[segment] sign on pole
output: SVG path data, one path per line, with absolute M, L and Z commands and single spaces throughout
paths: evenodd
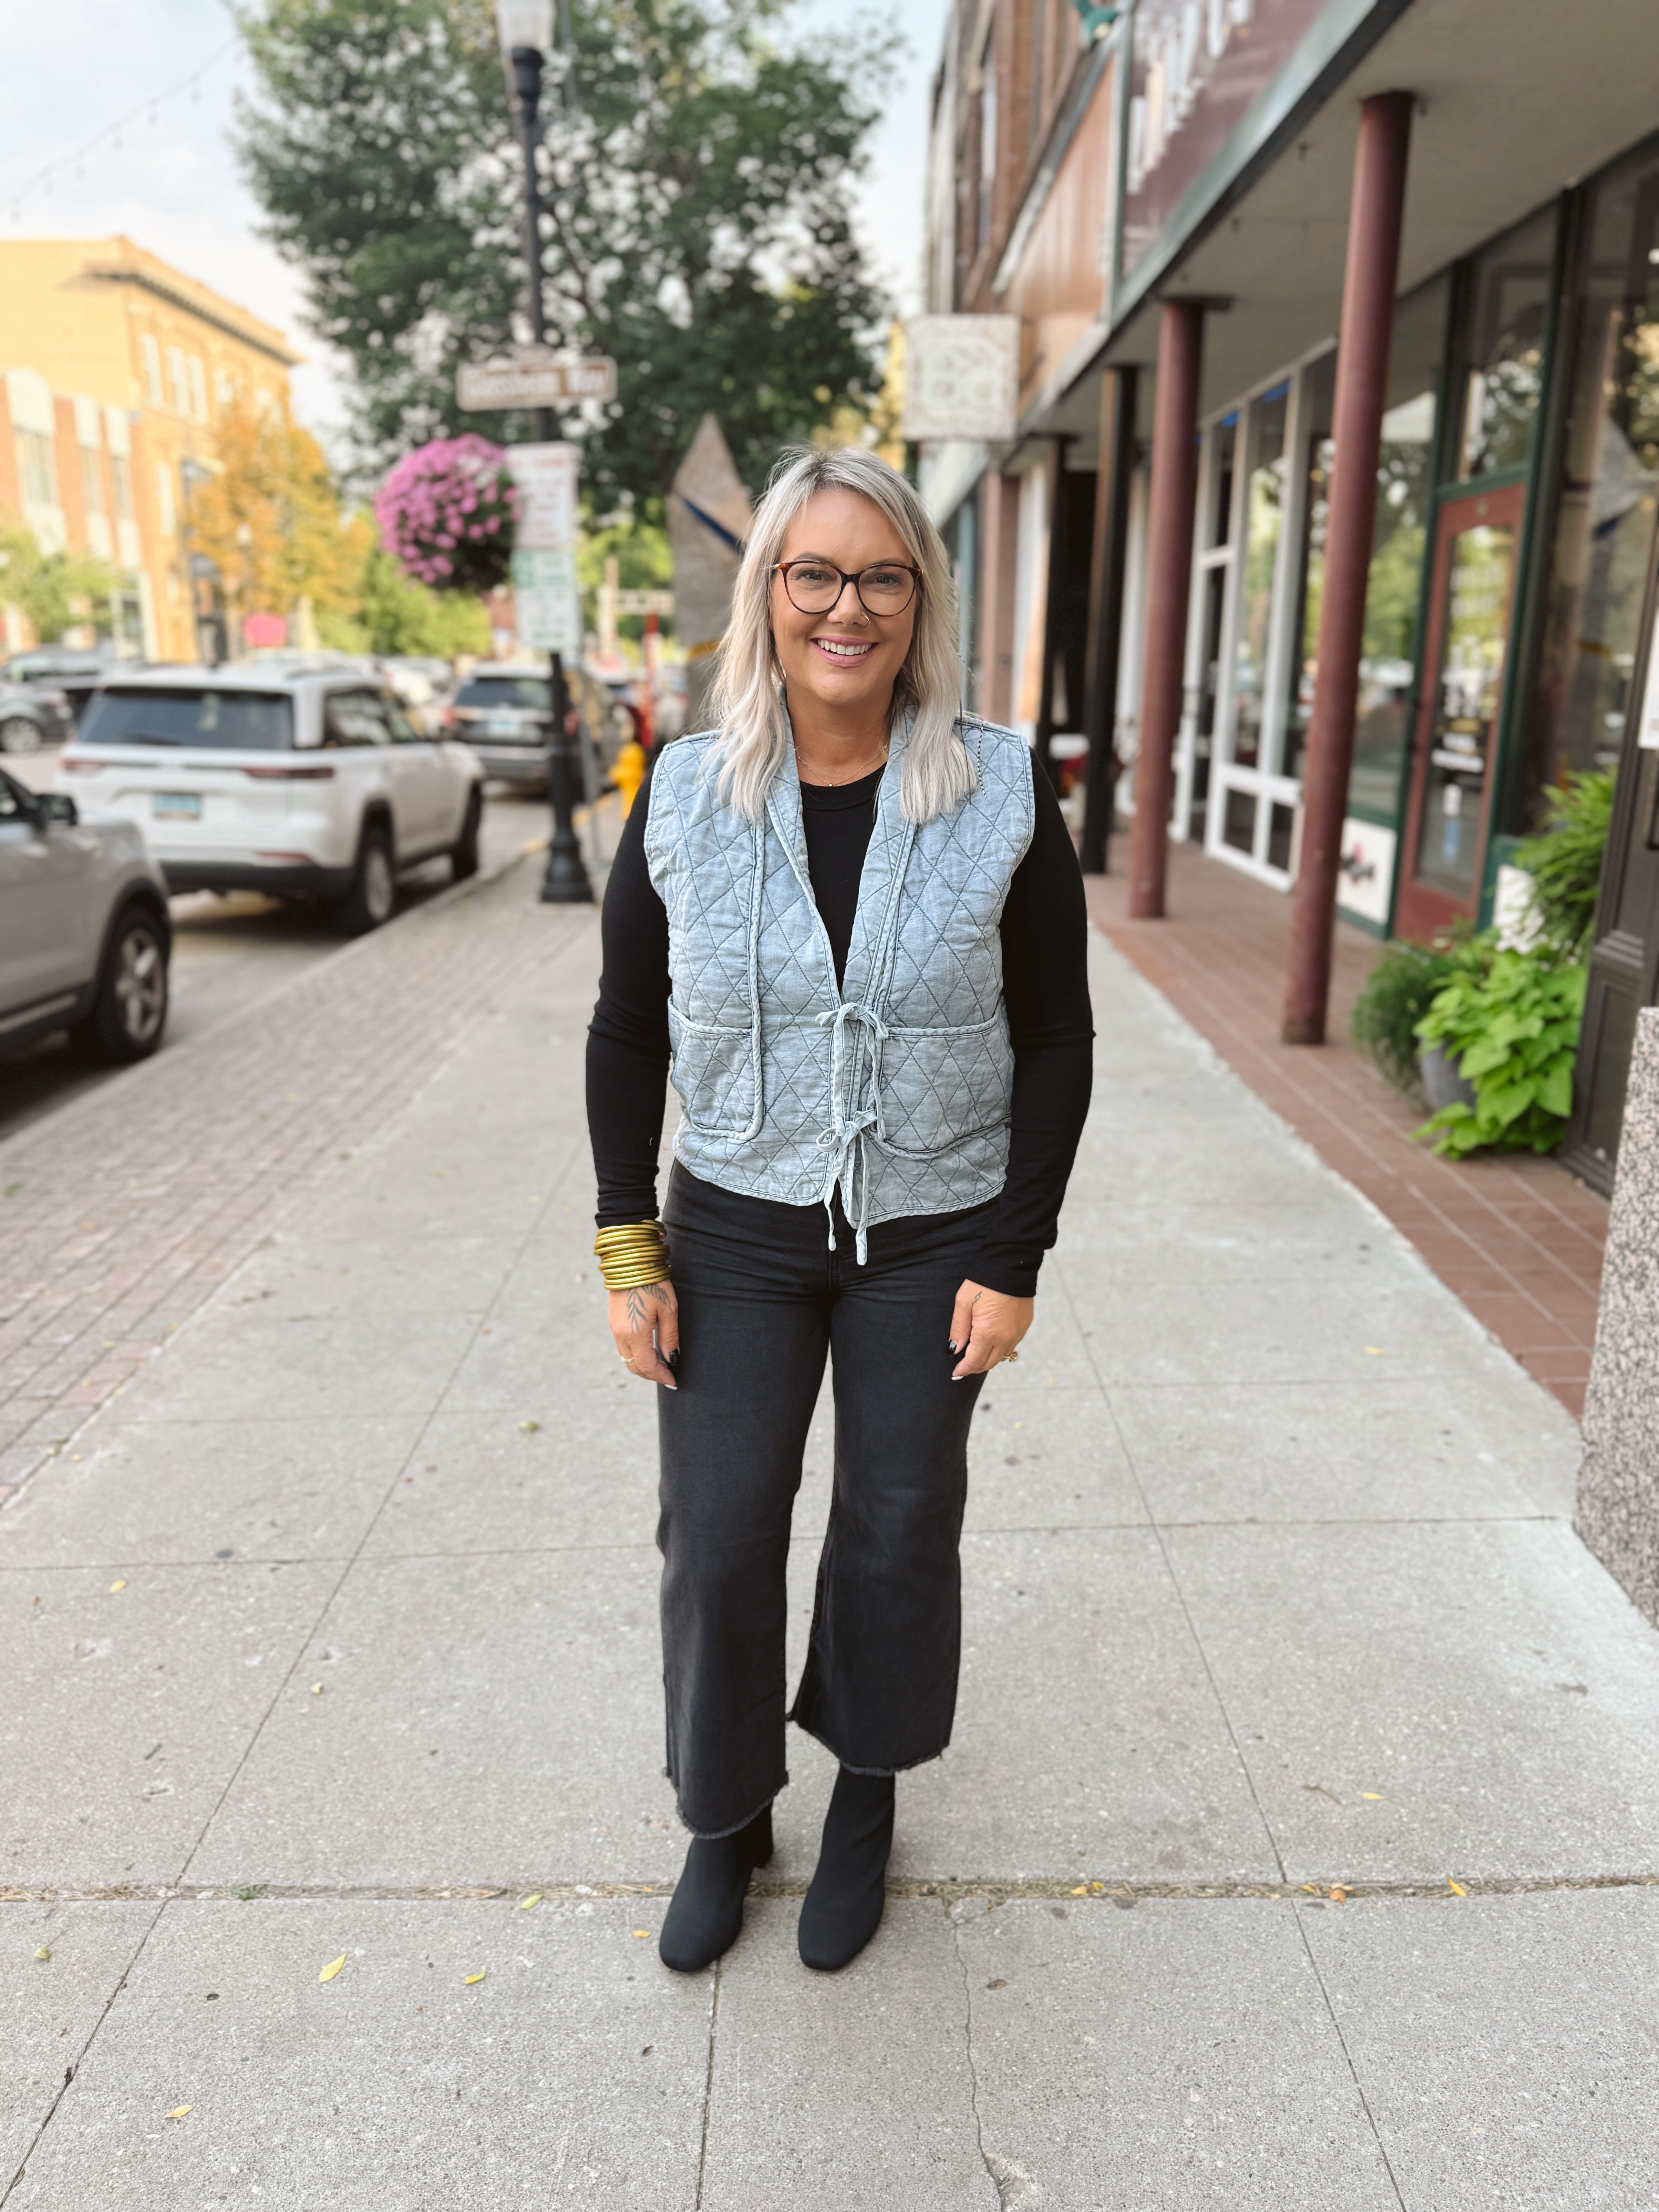
M 601 356 L 584 356 L 556 353 L 553 349 L 526 348 L 514 361 L 463 364 L 457 368 L 457 403 L 463 410 L 473 411 L 514 407 L 550 407 L 588 400 L 611 401 L 617 393 L 617 365 L 613 358 Z
M 906 360 L 902 430 L 904 438 L 919 441 L 957 439 L 999 443 L 1013 437 L 1016 427 L 1021 323 L 1018 316 L 963 313 L 926 315 L 911 319 L 905 325 Z
M 566 441 L 507 447 L 507 464 L 521 497 L 512 562 L 515 629 L 519 643 L 532 650 L 580 655 L 583 641 L 580 594 L 576 570 L 578 448 Z
M 514 625 L 518 643 L 532 650 L 580 655 L 583 643 L 575 551 L 517 551 L 512 556 L 512 578 L 514 597 Z

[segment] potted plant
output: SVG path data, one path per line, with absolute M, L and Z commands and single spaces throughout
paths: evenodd
M 1478 1149 L 1547 1152 L 1559 1144 L 1572 1105 L 1572 1078 L 1587 981 L 1586 969 L 1546 949 L 1526 951 L 1498 947 L 1492 939 L 1492 959 L 1485 973 L 1468 969 L 1442 986 L 1416 1030 L 1425 1047 L 1438 1047 L 1468 1090 L 1441 1104 L 1417 1133 L 1436 1138 L 1435 1149 L 1444 1156 L 1462 1157 Z
M 1358 998 L 1351 1019 L 1351 1034 L 1390 1085 L 1410 1099 L 1427 1095 L 1429 1105 L 1437 1109 L 1461 1094 L 1458 1077 L 1438 1045 L 1424 1050 L 1416 1030 L 1440 988 L 1465 969 L 1483 971 L 1491 958 L 1489 944 L 1466 933 L 1442 938 L 1429 947 L 1402 941 L 1389 945 Z
M 430 441 L 407 455 L 389 472 L 374 502 L 382 546 L 413 580 L 437 589 L 488 592 L 507 579 L 520 499 L 501 448 L 469 433 L 457 439 Z

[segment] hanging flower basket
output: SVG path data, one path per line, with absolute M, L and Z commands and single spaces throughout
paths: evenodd
M 501 448 L 470 433 L 456 439 L 434 441 L 411 452 L 389 472 L 374 501 L 381 547 L 396 559 L 411 579 L 437 589 L 488 592 L 507 580 L 520 500 Z

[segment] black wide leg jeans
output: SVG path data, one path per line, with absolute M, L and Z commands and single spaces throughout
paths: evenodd
M 726 1192 L 675 1164 L 664 1212 L 680 1322 L 679 1389 L 659 1389 L 661 1603 L 669 1773 L 684 1822 L 697 1835 L 718 1838 L 744 1826 L 786 1784 L 785 1722 L 791 1717 L 851 1769 L 892 1773 L 938 1756 L 951 1739 L 960 1656 L 959 1539 L 965 1501 L 967 1438 L 981 1377 L 952 1382 L 948 1340 L 955 1292 L 978 1261 L 988 1207 L 877 1224 L 864 1267 L 837 1206 L 836 1250 L 828 1250 L 826 1212 Z M 792 1512 L 827 1355 L 832 1362 L 835 1413 L 834 1486 L 805 1667 L 793 1708 L 785 1711 L 786 1579 Z

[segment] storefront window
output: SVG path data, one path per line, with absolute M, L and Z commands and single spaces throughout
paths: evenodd
M 1242 767 L 1261 766 L 1265 706 L 1264 684 L 1277 550 L 1286 480 L 1285 425 L 1289 385 L 1282 384 L 1255 402 L 1249 411 L 1250 447 L 1245 495 L 1238 612 L 1232 672 L 1234 726 L 1231 759 Z
M 1542 390 L 1544 353 L 1553 259 L 1556 215 L 1553 206 L 1477 256 L 1466 353 L 1459 474 L 1465 481 L 1528 464 L 1533 428 Z
M 1391 820 L 1396 809 L 1408 738 L 1418 619 L 1434 477 L 1437 402 L 1443 350 L 1449 289 L 1443 277 L 1418 291 L 1397 306 L 1393 334 L 1366 601 L 1355 737 L 1349 787 L 1349 810 Z
M 1659 492 L 1659 148 L 1652 147 L 1596 184 L 1586 225 L 1586 259 L 1578 277 L 1578 313 L 1537 690 L 1534 698 L 1521 828 L 1536 827 L 1542 808 L 1542 789 L 1568 774 L 1611 767 L 1617 763 L 1626 720 Z
M 1325 550 L 1334 449 L 1331 431 L 1335 374 L 1335 354 L 1328 354 L 1304 369 L 1302 423 L 1303 465 L 1306 473 L 1305 512 L 1298 576 L 1298 609 L 1289 654 L 1288 695 L 1282 772 L 1299 778 L 1315 696 Z

